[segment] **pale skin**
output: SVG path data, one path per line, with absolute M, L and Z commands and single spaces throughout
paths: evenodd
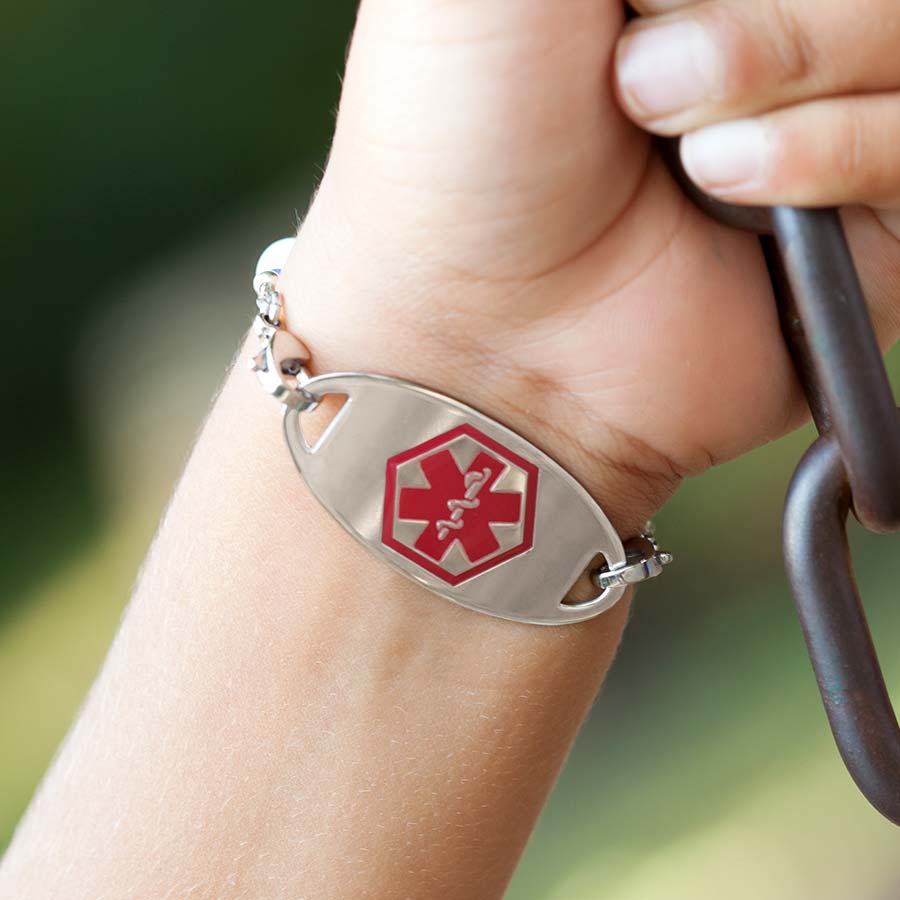
M 721 170 L 708 186 L 731 200 L 851 204 L 845 219 L 881 339 L 894 340 L 900 308 L 900 246 L 893 230 L 900 188 L 900 162 L 887 135 L 899 119 L 900 64 L 855 5 L 821 0 L 642 4 L 649 18 L 625 30 L 622 8 L 615 0 L 364 0 L 350 55 L 331 159 L 283 279 L 288 325 L 311 347 L 315 371 L 356 369 L 406 377 L 458 397 L 507 423 L 553 455 L 589 488 L 625 537 L 662 506 L 683 478 L 785 433 L 805 414 L 778 328 L 765 270 L 755 240 L 712 223 L 685 202 L 634 122 L 667 134 L 690 131 L 684 162 L 700 181 L 703 131 L 748 115 L 766 128 L 764 176 L 721 187 L 727 147 L 712 154 Z M 106 664 L 6 856 L 0 875 L 2 900 L 193 898 L 474 898 L 500 898 L 562 762 L 610 664 L 627 617 L 628 599 L 592 622 L 555 629 L 513 624 L 460 609 L 408 581 L 354 543 L 305 490 L 281 441 L 278 412 L 241 363 L 229 375 L 181 480 Z M 677 20 L 700 21 L 733 51 L 712 67 L 713 87 L 678 87 L 684 96 L 716 98 L 660 114 L 678 88 L 675 75 L 658 72 L 663 99 L 636 85 L 645 62 L 634 62 L 634 34 Z M 890 0 L 872 0 L 871 18 L 897 22 Z M 855 122 L 850 149 L 840 143 L 848 120 Z M 784 60 L 784 70 L 765 78 L 772 59 Z M 841 49 L 851 27 L 858 40 Z

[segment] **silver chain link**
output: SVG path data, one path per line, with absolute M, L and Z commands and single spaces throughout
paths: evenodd
M 317 405 L 318 399 L 303 387 L 310 377 L 307 366 L 311 356 L 305 345 L 284 328 L 282 319 L 283 305 L 277 286 L 278 274 L 272 271 L 259 273 L 254 280 L 258 313 L 254 321 L 254 332 L 263 344 L 251 362 L 251 368 L 267 393 L 290 408 L 300 411 L 310 410 Z
M 654 578 L 661 574 L 664 566 L 668 565 L 674 561 L 674 556 L 670 552 L 660 551 L 655 536 L 655 527 L 651 521 L 647 521 L 639 537 L 625 543 L 626 561 L 623 565 L 614 568 L 602 567 L 593 573 L 593 579 L 596 586 L 602 590 L 615 586 L 630 586 Z

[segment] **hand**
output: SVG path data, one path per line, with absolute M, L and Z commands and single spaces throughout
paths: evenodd
M 349 58 L 333 149 L 323 180 L 284 276 L 288 325 L 309 345 L 317 372 L 350 368 L 399 375 L 448 392 L 499 418 L 554 455 L 589 487 L 625 535 L 658 509 L 681 478 L 780 435 L 802 417 L 803 406 L 781 338 L 767 276 L 755 239 L 712 223 L 685 201 L 651 147 L 650 139 L 621 114 L 610 79 L 614 46 L 624 24 L 619 0 L 503 0 L 405 3 L 401 0 L 364 0 Z
M 832 0 L 757 0 L 751 4 L 734 0 L 642 0 L 635 4 L 647 17 L 631 23 L 618 45 L 615 64 L 621 106 L 638 125 L 663 135 L 685 134 L 681 151 L 685 170 L 700 187 L 726 201 L 746 204 L 812 206 L 849 206 L 843 217 L 882 341 L 888 344 L 896 335 L 900 293 L 900 57 L 896 51 L 900 12 L 892 0 L 875 0 L 862 5 Z

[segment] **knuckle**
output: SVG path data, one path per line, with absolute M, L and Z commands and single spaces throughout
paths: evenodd
M 771 0 L 771 18 L 773 27 L 770 33 L 772 39 L 771 44 L 776 78 L 793 82 L 805 82 L 811 80 L 817 69 L 817 57 L 815 45 L 811 39 L 803 22 L 798 18 L 796 10 L 791 4 L 794 0 Z
M 766 90 L 810 80 L 818 68 L 816 48 L 797 12 L 791 6 L 791 0 L 769 0 L 765 5 L 736 3 L 709 0 L 697 8 L 696 14 L 705 20 L 704 24 L 719 44 L 725 61 L 722 87 L 727 96 L 734 98 L 759 93 L 761 86 Z
M 838 120 L 839 138 L 835 143 L 835 156 L 834 160 L 835 174 L 843 184 L 864 190 L 874 179 L 874 174 L 866 158 L 864 123 L 853 104 L 844 104 Z
M 765 52 L 758 31 L 740 7 L 717 0 L 709 0 L 697 7 L 691 14 L 717 47 L 719 64 L 718 81 L 719 99 L 731 103 L 739 100 L 757 90 L 766 71 Z

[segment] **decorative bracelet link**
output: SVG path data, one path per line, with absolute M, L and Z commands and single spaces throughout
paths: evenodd
M 286 330 L 283 321 L 283 303 L 276 284 L 294 239 L 284 239 L 270 246 L 261 257 L 253 282 L 258 313 L 254 321 L 254 332 L 263 344 L 250 363 L 263 387 L 269 394 L 289 408 L 300 411 L 311 410 L 318 402 L 318 398 L 305 390 L 304 385 L 310 378 L 307 368 L 310 358 L 309 351 L 303 343 Z
M 655 538 L 655 527 L 652 521 L 647 521 L 639 537 L 625 543 L 626 565 L 612 569 L 605 567 L 593 572 L 593 579 L 596 586 L 602 590 L 617 585 L 625 586 L 638 584 L 656 577 L 662 573 L 663 568 L 674 561 L 674 556 L 670 552 L 660 551 Z

